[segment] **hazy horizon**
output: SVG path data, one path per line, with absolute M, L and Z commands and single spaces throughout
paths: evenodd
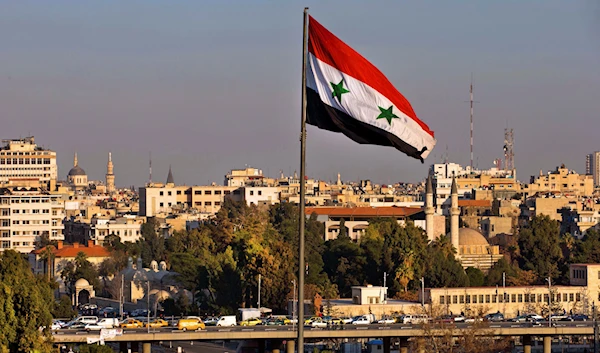
M 58 0 L 48 3 L 24 1 L 0 4 L 0 40 L 3 44 L 0 69 L 1 140 L 34 135 L 38 144 L 58 152 L 59 179 L 65 179 L 77 151 L 79 163 L 91 180 L 104 180 L 108 151 L 112 152 L 117 186 L 140 186 L 148 181 L 148 159 L 152 152 L 153 181 L 165 182 L 170 164 L 177 184 L 222 184 L 225 173 L 249 165 L 260 169 L 270 177 L 299 170 L 299 145 L 302 9 L 308 5 L 312 16 L 378 67 L 410 101 L 418 116 L 434 130 L 438 143 L 424 165 L 392 148 L 358 145 L 342 135 L 307 127 L 307 174 L 315 179 L 334 180 L 339 172 L 344 180 L 371 179 L 375 183 L 417 182 L 424 178 L 429 164 L 441 162 L 447 148 L 449 161 L 469 165 L 469 85 L 472 72 L 475 90 L 475 164 L 481 169 L 491 168 L 494 159 L 503 157 L 504 127 L 514 128 L 516 174 L 521 181 L 562 164 L 583 174 L 586 154 L 600 150 L 598 135 L 600 124 L 600 5 L 594 1 L 565 2 L 556 0 L 525 2 L 513 0 L 499 3 L 471 1 L 456 3 L 433 1 L 403 4 L 386 2 L 284 2 L 206 1 L 156 2 L 140 1 L 75 2 Z

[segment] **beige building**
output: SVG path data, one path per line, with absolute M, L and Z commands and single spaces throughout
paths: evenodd
M 556 192 L 561 193 L 566 196 L 578 197 L 583 196 L 592 197 L 594 192 L 594 181 L 592 175 L 581 175 L 572 170 L 570 170 L 563 165 L 561 167 L 557 167 L 555 171 L 549 172 L 544 176 L 540 170 L 540 175 L 534 179 L 529 184 L 524 187 L 523 192 L 528 196 L 538 193 L 545 193 Z
M 125 215 L 127 216 L 117 217 L 95 216 L 88 220 L 82 218 L 64 221 L 65 229 L 65 238 L 71 242 L 76 242 L 85 243 L 91 241 L 96 245 L 103 245 L 106 237 L 110 235 L 114 235 L 119 236 L 121 242 L 135 242 L 141 237 L 141 226 L 147 221 L 146 217 L 134 216 Z
M 36 145 L 33 136 L 20 139 L 8 139 L 2 141 L 3 145 L 0 149 L 0 186 L 6 186 L 10 181 L 12 185 L 22 186 L 18 182 L 34 179 L 39 181 L 44 189 L 48 191 L 52 191 L 56 188 L 57 174 L 56 152 L 48 150 Z
M 225 186 L 234 187 L 240 187 L 245 185 L 249 183 L 261 182 L 264 178 L 263 171 L 256 168 L 248 167 L 244 169 L 237 169 L 231 170 L 231 172 L 225 175 L 224 184 Z
M 505 317 L 514 317 L 518 314 L 525 314 L 534 313 L 547 315 L 549 305 L 553 313 L 563 312 L 570 313 L 589 313 L 593 302 L 597 301 L 600 288 L 600 264 L 574 264 L 570 266 L 570 286 L 539 285 L 512 287 L 475 287 L 453 288 L 426 288 L 424 299 L 426 303 L 441 309 L 443 313 L 465 313 L 465 315 L 473 315 L 497 312 L 504 313 Z
M 14 187 L 0 189 L 0 251 L 11 249 L 24 253 L 28 253 L 35 249 L 36 242 L 44 235 L 48 236 L 50 240 L 63 240 L 63 231 L 64 205 L 59 196 L 50 194 L 37 188 Z

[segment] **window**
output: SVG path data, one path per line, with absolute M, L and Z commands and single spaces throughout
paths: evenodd
M 225 190 L 224 193 L 224 195 L 228 195 L 232 192 L 229 190 Z
M 162 202 L 160 203 L 159 204 L 159 205 L 161 208 L 164 207 L 164 203 Z
M 40 212 L 40 210 L 38 209 L 33 209 L 32 212 L 34 214 L 39 214 Z
M 464 304 L 465 302 L 464 295 L 460 295 L 459 298 L 459 302 L 460 304 Z
M 162 196 L 164 196 L 164 192 L 162 191 L 160 191 L 159 195 Z
M 49 214 L 49 210 L 47 209 L 43 209 L 42 212 L 44 214 Z
M 215 201 L 214 204 L 216 206 L 220 206 L 221 204 L 221 202 L 219 201 Z
M 10 241 L 2 241 L 1 244 L 1 248 L 10 248 Z
M 212 204 L 212 202 L 210 201 L 206 201 L 205 204 L 205 206 L 211 206 Z
M 222 194 L 221 190 L 215 190 L 214 193 L 216 195 L 221 195 Z
M 544 294 L 544 303 L 547 303 L 549 300 L 549 296 L 548 294 Z
M 498 298 L 498 295 L 492 295 L 492 303 L 496 303 Z
M 444 303 L 445 305 L 445 296 L 440 296 L 439 301 L 439 303 L 443 305 Z
M 2 220 L 2 224 L 1 222 L 2 227 L 9 227 L 10 225 L 10 221 L 8 220 Z
M 477 295 L 473 295 L 473 303 L 475 303 L 476 305 L 477 301 Z
M 490 303 L 490 295 L 485 295 L 485 303 Z
M 15 209 L 14 211 L 13 209 L 13 214 L 19 214 L 20 212 L 20 210 L 19 209 Z
M 177 195 L 181 195 L 181 190 L 177 190 Z
M 170 191 L 168 191 L 168 196 L 172 196 L 172 192 Z
M 260 196 L 262 195 L 262 191 L 260 189 L 258 192 L 259 197 Z
M 574 300 L 574 295 L 573 293 L 569 293 L 569 301 L 573 302 Z
M 202 202 L 195 202 L 196 207 L 197 206 L 201 206 L 202 204 Z
M 212 191 L 210 190 L 205 190 L 204 193 L 206 195 L 212 195 Z
M 10 237 L 10 232 L 8 231 L 2 231 L 1 233 L 1 237 L 3 238 L 7 238 Z
M 2 209 L 1 215 L 4 216 L 9 216 L 10 214 L 10 209 Z
M 581 301 L 581 297 L 580 293 L 576 293 L 576 301 Z
M 452 299 L 452 303 L 455 304 L 459 303 L 458 302 L 458 298 L 457 295 L 453 295 Z
M 18 220 L 13 220 L 12 223 L 14 225 L 19 225 L 20 223 L 20 221 Z
M 201 191 L 199 190 L 195 190 L 194 193 L 194 195 L 201 195 Z
M 254 191 L 252 190 L 248 193 L 252 196 L 254 195 Z
M 518 302 L 521 303 L 523 302 L 523 296 L 522 294 L 518 294 L 517 299 Z

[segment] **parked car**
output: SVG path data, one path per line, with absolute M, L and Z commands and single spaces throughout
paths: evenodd
M 462 315 L 457 315 L 453 316 L 454 323 L 455 322 L 464 322 L 466 318 L 465 317 L 465 316 L 461 314 Z
M 216 326 L 217 322 L 218 322 L 218 318 L 214 317 L 208 317 L 203 320 L 203 321 L 206 326 Z
M 361 316 L 357 318 L 358 319 L 352 321 L 352 324 L 355 325 L 368 325 L 372 323 L 372 322 L 369 317 L 363 316 Z
M 582 314 L 578 314 L 571 316 L 572 320 L 573 321 L 588 321 L 589 319 L 590 318 L 586 315 Z
M 66 325 L 66 323 L 62 321 L 54 319 L 52 322 L 51 326 L 51 330 L 56 331 L 54 330 L 58 330 L 62 328 Z
M 353 318 L 351 317 L 342 317 L 341 320 L 342 320 L 344 324 L 351 324 L 353 320 Z
M 413 315 L 410 314 L 406 315 L 402 315 L 399 319 L 399 323 L 406 324 L 421 324 L 426 323 L 430 320 L 428 316 L 426 315 L 421 314 Z
M 310 317 L 310 318 L 305 320 L 304 323 L 306 325 L 310 326 L 311 323 L 316 320 L 320 319 L 320 317 L 316 316 L 312 316 L 314 317 Z

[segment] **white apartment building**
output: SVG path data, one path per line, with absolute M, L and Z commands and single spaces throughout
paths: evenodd
M 240 189 L 242 193 L 244 202 L 248 205 L 272 205 L 280 202 L 280 193 L 278 187 L 261 187 L 247 186 Z
M 36 145 L 33 136 L 20 139 L 10 139 L 2 140 L 3 145 L 0 149 L 0 185 L 7 185 L 9 182 L 14 185 L 19 185 L 19 182 L 27 182 L 33 179 L 38 181 L 48 190 L 54 190 L 57 178 L 56 152 L 44 149 Z
M 224 184 L 225 186 L 238 187 L 244 186 L 248 183 L 256 182 L 260 182 L 264 177 L 262 170 L 255 168 L 248 167 L 244 169 L 233 169 L 229 174 L 225 175 Z
M 35 249 L 36 242 L 43 235 L 48 235 L 50 240 L 64 240 L 63 231 L 64 205 L 59 195 L 51 195 L 42 192 L 37 188 L 12 187 L 0 189 L 0 251 L 7 249 L 13 249 L 23 253 L 28 253 Z
M 113 234 L 120 237 L 121 242 L 135 242 L 141 237 L 141 227 L 146 221 L 146 217 L 125 216 L 114 219 L 104 218 L 92 218 L 88 232 L 88 239 L 92 241 L 97 245 L 103 245 L 105 237 Z
M 212 185 L 208 186 L 177 186 L 149 185 L 139 189 L 140 200 L 139 213 L 140 216 L 152 217 L 158 215 L 166 215 L 183 211 L 195 211 L 201 213 L 215 214 L 219 211 L 225 199 L 229 196 L 232 200 L 239 201 L 243 200 L 242 189 L 239 187 Z

